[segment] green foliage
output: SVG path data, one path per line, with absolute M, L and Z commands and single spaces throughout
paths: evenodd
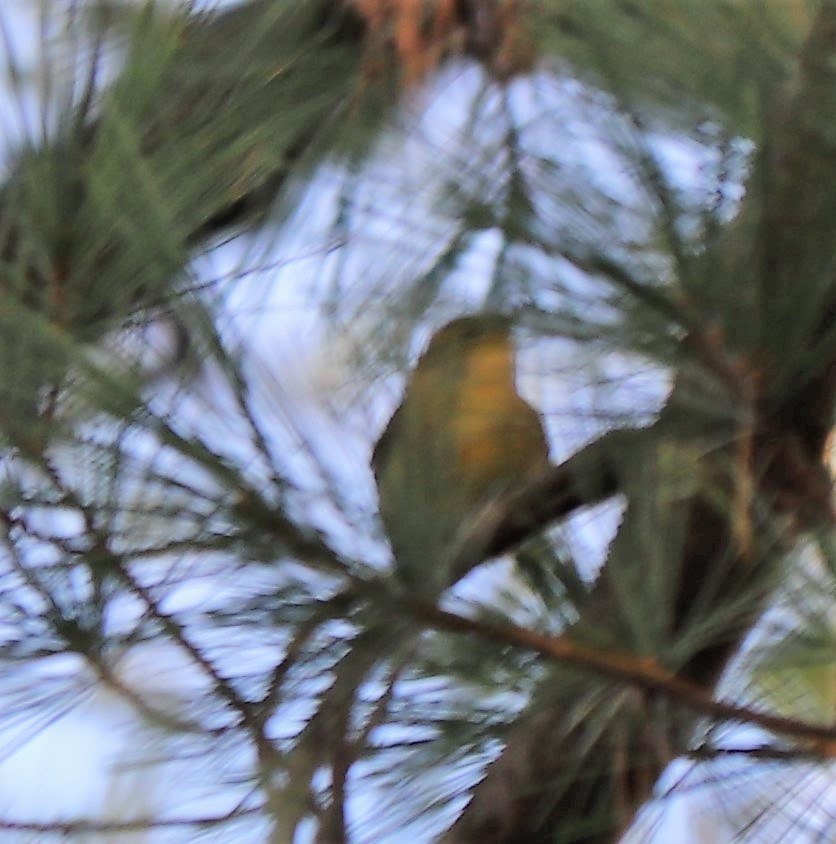
M 37 729 L 93 690 L 109 689 L 130 711 L 138 736 L 119 762 L 169 776 L 177 788 L 138 819 L 0 817 L 0 828 L 75 834 L 149 828 L 182 841 L 202 831 L 287 842 L 315 822 L 321 840 L 443 839 L 608 841 L 644 807 L 663 814 L 672 762 L 708 779 L 733 751 L 755 772 L 763 760 L 742 739 L 752 730 L 775 760 L 833 777 L 821 759 L 832 744 L 833 654 L 830 480 L 821 463 L 834 403 L 834 254 L 831 28 L 805 38 L 813 11 L 793 2 L 540 0 L 523 8 L 541 63 L 526 77 L 496 82 L 457 51 L 496 69 L 484 18 L 462 3 L 437 55 L 451 58 L 421 89 L 397 87 L 411 73 L 402 18 L 374 18 L 384 5 L 253 0 L 210 11 L 163 3 L 44 5 L 44 43 L 32 75 L 6 62 L 20 98 L 35 97 L 43 119 L 9 146 L 0 194 L 0 419 L 4 440 L 0 513 L 0 730 Z M 401 579 L 380 526 L 368 459 L 406 367 L 433 329 L 453 316 L 481 308 L 507 313 L 518 327 L 518 385 L 546 419 L 555 467 L 502 509 L 495 557 L 427 604 Z M 764 809 L 752 832 L 785 833 L 806 809 L 803 792 L 783 816 Z M 809 841 L 834 829 L 825 813 L 810 824 Z M 305 362 L 306 331 L 325 349 Z
M 191 16 L 149 4 L 114 16 L 105 6 L 96 14 L 67 17 L 61 37 L 84 43 L 68 79 L 64 65 L 43 58 L 50 100 L 42 105 L 52 125 L 45 139 L 27 138 L 11 158 L 12 175 L 0 198 L 4 290 L 8 292 L 2 350 L 6 394 L 16 401 L 15 415 L 32 422 L 36 393 L 60 380 L 64 343 L 95 340 L 133 316 L 143 319 L 149 309 L 175 310 L 176 294 L 187 286 L 187 261 L 233 227 L 254 226 L 270 215 L 278 189 L 303 178 L 323 155 L 364 155 L 393 92 L 365 84 L 360 47 L 343 33 L 346 15 L 319 3 L 247 3 L 219 17 Z M 113 85 L 99 89 L 96 81 L 117 63 Z M 12 374 L 38 360 L 24 379 Z
M 760 141 L 763 127 L 765 97 L 793 73 L 798 50 L 810 24 L 814 4 L 801 0 L 754 0 L 740 3 L 733 0 L 705 0 L 695 3 L 661 0 L 640 3 L 629 0 L 593 0 L 583 3 L 560 0 L 542 0 L 533 7 L 542 50 L 560 60 L 569 61 L 577 70 L 654 120 L 690 121 L 695 110 L 712 109 L 715 118 L 734 133 Z

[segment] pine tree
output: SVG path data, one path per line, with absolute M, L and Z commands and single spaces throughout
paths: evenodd
M 0 331 L 2 728 L 8 738 L 36 731 L 96 692 L 130 711 L 136 733 L 118 761 L 167 785 L 156 804 L 113 797 L 85 816 L 22 818 L 12 807 L 0 820 L 7 832 L 112 835 L 147 829 L 179 841 L 206 830 L 225 840 L 524 842 L 672 841 L 665 807 L 699 781 L 703 815 L 741 840 L 827 840 L 834 835 L 835 587 L 828 443 L 836 394 L 836 230 L 836 2 L 631 0 L 251 0 L 231 5 L 43 1 L 36 12 L 1 12 L 8 118 L 0 199 Z M 457 537 L 470 571 L 436 599 L 399 578 L 373 489 L 371 454 L 413 362 L 435 328 L 471 312 L 500 312 L 514 327 L 518 384 L 545 417 L 554 462 Z

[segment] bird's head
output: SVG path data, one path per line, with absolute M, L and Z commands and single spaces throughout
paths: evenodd
M 507 316 L 496 313 L 485 313 L 460 318 L 452 321 L 438 331 L 433 337 L 422 359 L 422 363 L 429 365 L 480 350 L 496 349 L 498 353 L 510 358 L 510 334 L 513 321 Z

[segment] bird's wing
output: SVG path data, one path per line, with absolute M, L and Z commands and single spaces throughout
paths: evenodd
M 394 434 L 400 424 L 400 420 L 403 414 L 404 402 L 401 403 L 391 418 L 376 444 L 372 454 L 371 464 L 376 477 L 380 476 L 384 464 L 387 458 Z

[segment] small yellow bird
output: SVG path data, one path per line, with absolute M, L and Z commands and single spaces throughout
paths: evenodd
M 480 561 L 484 548 L 471 540 L 481 518 L 492 504 L 521 489 L 548 466 L 548 446 L 540 415 L 516 393 L 515 358 L 509 318 L 488 313 L 454 320 L 435 334 L 412 374 L 402 403 L 393 416 L 375 448 L 372 461 L 379 492 L 381 516 L 395 554 L 397 571 L 405 585 L 423 597 L 435 597 Z

